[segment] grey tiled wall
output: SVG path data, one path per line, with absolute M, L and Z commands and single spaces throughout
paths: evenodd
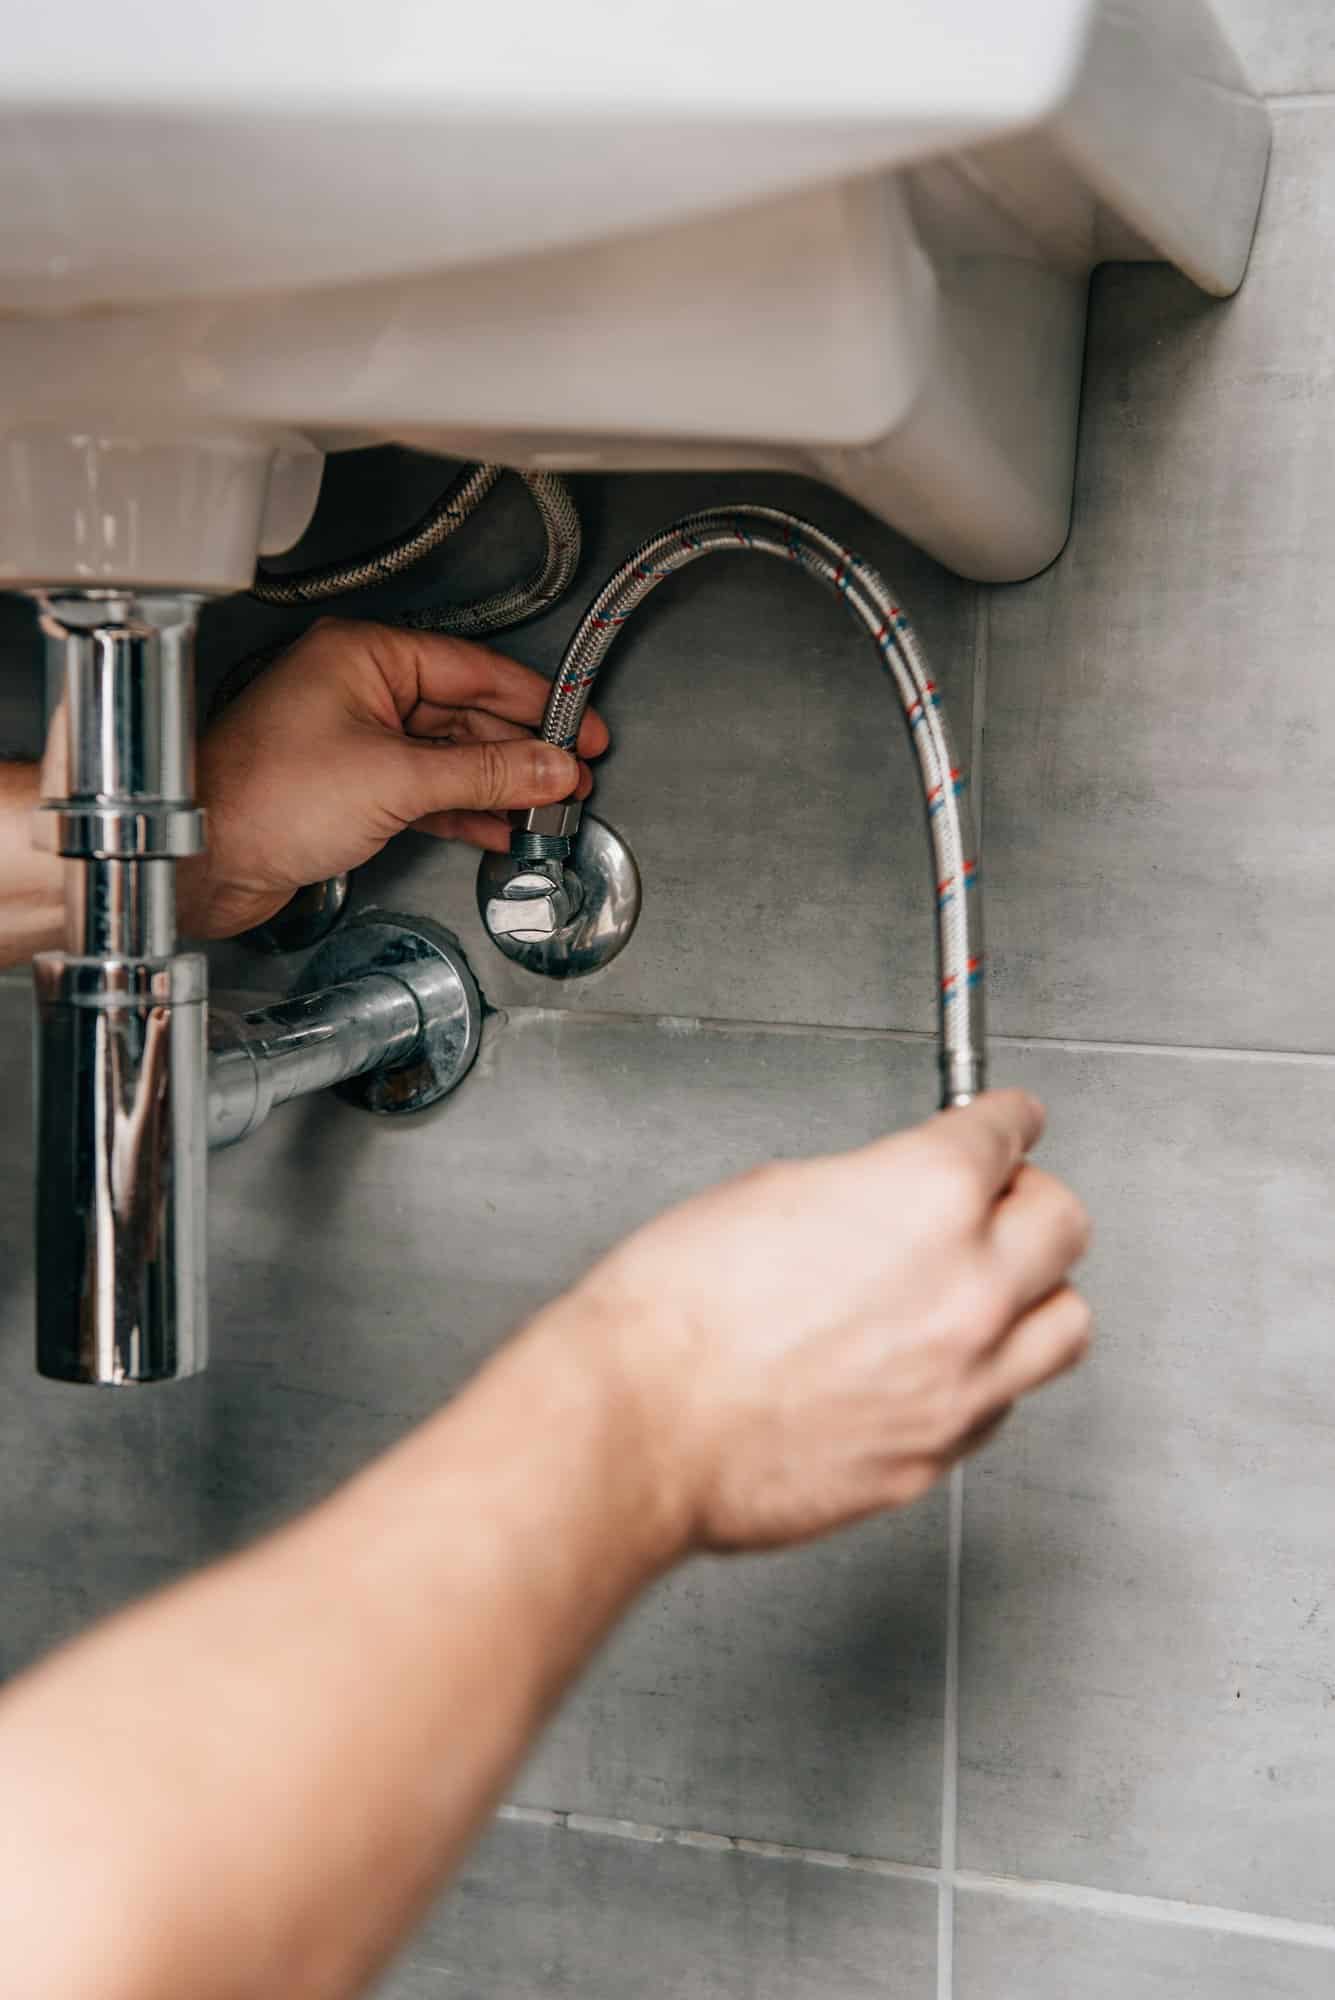
M 810 1551 L 732 1566 L 699 1562 L 655 1591 L 595 1664 L 518 1781 L 514 1806 L 381 1987 L 382 2000 L 672 1997 L 676 2000 L 1306 2000 L 1335 1991 L 1335 1625 L 1332 1607 L 1335 1035 L 1323 1003 L 1335 864 L 1335 454 L 1335 19 L 1326 1 L 1218 0 L 1252 71 L 1276 100 L 1276 153 L 1249 283 L 1222 307 L 1161 269 L 1109 267 L 1095 278 L 1074 532 L 1059 563 L 1027 586 L 983 592 L 949 578 L 835 498 L 795 481 L 706 478 L 580 481 L 589 550 L 569 604 L 513 637 L 518 655 L 549 668 L 590 586 L 645 527 L 726 492 L 807 507 L 884 563 L 923 631 L 966 746 L 982 724 L 998 1079 L 1030 1084 L 1051 1106 L 1050 1162 L 1082 1187 L 1101 1229 L 1087 1277 L 1102 1332 L 1088 1368 L 1020 1413 L 950 1495 Z M 782 571 L 738 562 L 684 576 L 628 637 L 603 703 L 618 740 L 598 801 L 637 847 L 648 901 L 633 950 L 588 986 L 552 990 L 505 965 L 477 931 L 469 857 L 409 838 L 361 877 L 358 896 L 438 914 L 461 930 L 494 1005 L 480 1069 L 454 1102 L 395 1132 L 329 1102 L 290 1109 L 213 1169 L 214 1367 L 199 1382 L 129 1400 L 58 1390 L 30 1374 L 26 992 L 0 983 L 0 1670 L 12 1669 L 107 1607 L 305 1505 L 445 1397 L 524 1314 L 638 1219 L 705 1182 L 770 1155 L 845 1145 L 930 1109 L 933 1078 L 925 866 L 906 757 L 875 670 L 837 610 Z M 432 465 L 381 453 L 345 460 L 317 533 L 328 549 L 410 515 L 440 477 Z M 452 547 L 438 586 L 457 591 L 511 563 L 528 526 L 513 495 Z M 210 613 L 205 683 L 291 622 L 233 603 Z M 4 747 L 35 743 L 35 682 L 0 675 Z M 257 987 L 283 973 L 221 951 L 216 983 Z M 834 899 L 852 886 L 885 920 L 849 926 Z M 0 644 L 21 664 L 27 625 L 0 605 Z M 523 1205 L 523 1254 L 500 1220 Z M 542 1197 L 574 1184 L 558 1223 Z
M 1335 90 L 1335 15 L 1326 0 L 1215 0 L 1215 10 L 1230 36 L 1255 87 L 1270 94 L 1323 94 Z
M 935 1992 L 936 1901 L 929 1884 L 864 1870 L 812 1866 L 752 1855 L 732 1848 L 560 1822 L 502 1819 L 474 1858 L 454 1895 L 426 1927 L 410 1960 L 382 1991 L 385 2000 L 529 2000 L 540 1994 L 571 2000 L 622 2000 L 625 1995 L 663 1995 L 675 2000 L 807 2000 L 814 1995 L 839 1995 L 841 2000 L 882 2000 L 888 1990 L 908 2000 L 931 2000 Z

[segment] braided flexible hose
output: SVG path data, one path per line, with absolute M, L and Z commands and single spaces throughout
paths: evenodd
M 541 731 L 543 741 L 572 748 L 602 664 L 620 629 L 662 580 L 703 556 L 723 551 L 763 553 L 796 563 L 835 591 L 869 634 L 896 689 L 916 754 L 934 865 L 939 984 L 938 1017 L 943 1104 L 965 1104 L 985 1086 L 985 1039 L 981 895 L 965 779 L 956 761 L 938 690 L 907 618 L 883 580 L 869 564 L 802 519 L 777 509 L 745 505 L 693 513 L 641 544 L 600 589 L 569 642 L 555 676 Z
M 541 519 L 545 538 L 544 554 L 538 568 L 524 581 L 469 604 L 446 605 L 398 613 L 397 623 L 414 628 L 474 638 L 507 628 L 534 617 L 561 598 L 573 579 L 581 553 L 581 526 L 574 500 L 565 482 L 553 474 L 519 474 Z
M 373 550 L 350 560 L 288 573 L 259 569 L 251 594 L 264 603 L 288 606 L 310 605 L 377 584 L 401 574 L 444 543 L 472 515 L 502 477 L 505 468 L 490 463 L 466 467 L 412 529 Z M 396 622 L 413 628 L 476 637 L 512 626 L 538 614 L 564 594 L 578 564 L 581 538 L 579 518 L 569 488 L 556 475 L 518 473 L 538 512 L 544 531 L 544 555 L 531 577 L 471 604 L 445 605 L 399 614 Z

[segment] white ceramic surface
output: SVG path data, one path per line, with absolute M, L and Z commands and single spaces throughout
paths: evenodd
M 827 0 L 818 17 L 786 0 L 685 0 L 672 8 L 510 1 L 469 12 L 403 0 L 370 11 L 347 0 L 240 0 L 215 19 L 164 0 L 135 0 L 112 15 L 74 0 L 58 17 L 32 9 L 11 23 L 0 93 L 0 434 L 23 431 L 22 452 L 0 448 L 0 581 L 64 581 L 76 514 L 95 507 L 77 440 L 208 441 L 208 452 L 395 438 L 449 453 L 554 467 L 784 466 L 826 478 L 964 574 L 1013 579 L 1050 561 L 1067 532 L 1088 270 L 1104 256 L 1166 256 L 1218 294 L 1241 279 L 1264 172 L 1269 126 L 1202 0 L 936 0 Z M 204 538 L 189 509 L 148 508 L 162 531 L 98 548 L 103 579 L 244 586 L 261 524 L 241 503 Z

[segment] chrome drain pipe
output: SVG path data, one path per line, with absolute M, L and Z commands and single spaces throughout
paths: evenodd
M 38 1370 L 68 1381 L 128 1384 L 188 1375 L 203 1367 L 207 1350 L 205 1243 L 205 960 L 176 948 L 175 861 L 203 847 L 203 818 L 193 802 L 192 652 L 198 596 L 75 589 L 38 595 L 55 723 L 47 771 L 65 767 L 56 795 L 42 799 L 37 838 L 65 859 L 65 946 L 36 959 Z
M 193 637 L 201 599 L 195 595 L 87 590 L 35 592 L 45 639 L 52 727 L 36 840 L 64 858 L 65 948 L 36 957 L 37 1363 L 40 1374 L 59 1380 L 122 1386 L 189 1376 L 207 1362 L 206 1149 L 245 1137 L 277 1102 L 330 1086 L 375 1112 L 415 1112 L 444 1095 L 466 1075 L 478 1048 L 482 1001 L 455 940 L 426 921 L 371 913 L 334 931 L 307 965 L 299 991 L 270 1009 L 208 1021 L 206 960 L 177 946 L 175 862 L 203 848 L 203 817 L 194 802 Z

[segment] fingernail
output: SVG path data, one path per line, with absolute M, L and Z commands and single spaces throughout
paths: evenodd
M 579 768 L 577 759 L 571 754 L 555 746 L 537 746 L 535 757 L 535 776 L 539 783 L 556 785 L 563 784 L 570 786 L 578 781 Z

